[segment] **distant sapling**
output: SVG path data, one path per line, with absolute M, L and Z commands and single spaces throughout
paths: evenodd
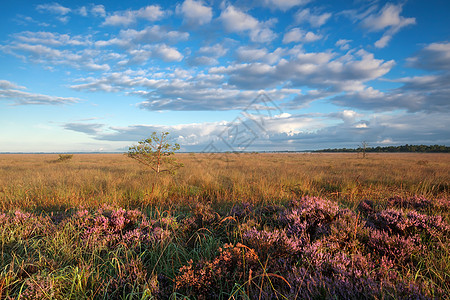
M 130 146 L 126 156 L 134 159 L 150 168 L 157 173 L 165 172 L 174 173 L 178 168 L 183 167 L 183 163 L 178 163 L 174 157 L 170 157 L 175 154 L 174 152 L 180 149 L 180 145 L 176 143 L 172 144 L 169 143 L 168 138 L 169 132 L 163 132 L 159 134 L 157 132 L 153 132 L 149 138 L 138 142 L 138 145 Z

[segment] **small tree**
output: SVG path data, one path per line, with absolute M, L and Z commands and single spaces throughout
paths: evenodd
M 72 159 L 73 158 L 73 154 L 59 154 L 59 158 L 55 161 L 60 162 L 67 161 Z
M 173 173 L 177 169 L 184 166 L 182 165 L 184 164 L 176 162 L 175 158 L 169 156 L 174 155 L 174 152 L 180 149 L 180 145 L 176 143 L 172 145 L 168 140 L 169 132 L 163 132 L 157 135 L 157 132 L 153 132 L 149 138 L 138 142 L 138 145 L 131 146 L 128 151 L 127 156 L 149 167 L 157 173 L 166 172 Z
M 363 141 L 361 144 L 360 148 L 359 146 L 361 153 L 362 151 L 362 158 L 366 158 L 366 151 L 369 145 L 366 141 Z

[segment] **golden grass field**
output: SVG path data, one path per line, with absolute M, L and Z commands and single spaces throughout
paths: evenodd
M 0 154 L 0 208 L 4 210 L 25 209 L 55 209 L 81 207 L 97 207 L 105 203 L 122 207 L 145 207 L 149 205 L 158 205 L 165 207 L 177 204 L 186 204 L 193 199 L 216 202 L 253 202 L 272 203 L 306 195 L 315 196 L 336 200 L 352 207 L 365 198 L 382 202 L 389 197 L 421 195 L 431 198 L 449 197 L 450 167 L 450 154 L 413 154 L 409 153 L 383 154 L 374 153 L 363 159 L 356 153 L 345 154 L 337 153 L 299 153 L 291 154 L 248 153 L 232 154 L 176 154 L 177 160 L 185 165 L 174 177 L 167 174 L 158 176 L 152 171 L 121 154 L 76 154 L 70 161 L 56 162 L 57 154 Z
M 450 299 L 450 154 L 368 154 L 365 159 L 356 153 L 283 153 L 199 154 L 175 154 L 183 166 L 175 175 L 157 174 L 122 154 L 75 154 L 72 159 L 58 161 L 58 154 L 0 154 L 0 299 L 281 299 Z

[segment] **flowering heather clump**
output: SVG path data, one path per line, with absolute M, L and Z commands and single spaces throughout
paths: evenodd
M 83 238 L 87 242 L 90 247 L 105 246 L 109 248 L 114 248 L 120 244 L 129 247 L 134 247 L 144 242 L 156 243 L 166 240 L 170 237 L 170 231 L 160 226 L 172 229 L 175 225 L 173 224 L 174 220 L 170 218 L 164 218 L 158 221 L 152 220 L 148 221 L 144 215 L 140 212 L 135 210 L 131 210 L 127 211 L 122 209 L 112 210 L 103 208 L 91 215 L 86 211 L 79 211 L 74 217 L 77 225 L 84 229 Z
M 431 216 L 421 214 L 415 211 L 409 211 L 406 216 L 413 226 L 418 229 L 423 230 L 433 237 L 443 237 L 450 238 L 450 226 L 443 219 L 441 215 Z
M 290 236 L 295 235 L 307 235 L 306 231 L 309 229 L 310 225 L 301 215 L 301 211 L 295 209 L 293 210 L 288 210 L 283 212 L 278 218 L 280 222 L 286 230 L 287 232 Z
M 350 255 L 340 251 L 335 247 L 330 247 L 328 240 L 318 240 L 304 249 L 302 261 L 307 262 L 303 267 L 294 267 L 292 272 L 286 276 L 292 284 L 291 294 L 301 295 L 302 298 L 307 299 L 323 298 L 328 299 L 336 297 L 342 299 L 383 298 L 387 295 L 391 295 L 392 298 L 409 299 L 409 295 L 414 295 L 413 299 L 427 299 L 426 295 L 423 294 L 422 289 L 413 282 L 399 277 L 396 265 L 393 260 L 385 256 L 381 256 L 381 258 L 372 257 L 370 253 L 365 254 L 361 252 L 357 251 Z
M 48 235 L 55 229 L 52 222 L 51 222 L 50 218 L 43 216 L 37 216 L 33 214 L 16 210 L 13 215 L 1 214 L 0 217 L 0 228 L 3 227 L 5 231 L 5 233 L 10 234 L 10 238 L 15 239 L 19 238 L 24 239 L 35 237 L 33 236 Z
M 189 230 L 194 230 L 205 227 L 214 223 L 218 221 L 220 216 L 213 210 L 209 204 L 204 204 L 199 202 L 194 204 L 191 213 L 193 214 L 188 218 L 183 220 L 184 225 L 187 231 L 191 231 Z
M 420 197 L 390 199 L 388 209 L 380 210 L 378 204 L 367 200 L 361 201 L 356 211 L 337 207 L 337 203 L 316 197 L 306 197 L 283 204 L 263 205 L 244 203 L 235 205 L 228 215 L 220 215 L 208 204 L 194 203 L 189 215 L 183 219 L 184 207 L 180 209 L 181 216 L 177 219 L 172 211 L 156 218 L 149 217 L 137 210 L 128 210 L 106 206 L 94 211 L 83 210 L 46 217 L 20 211 L 0 214 L 0 238 L 3 251 L 0 279 L 0 297 L 28 299 L 102 298 L 115 299 L 134 298 L 169 299 L 179 295 L 199 299 L 418 299 L 443 298 L 450 289 L 448 283 L 448 246 L 450 242 L 450 226 L 446 220 L 448 215 L 430 214 L 437 204 Z
M 401 210 L 387 209 L 371 216 L 371 220 L 375 225 L 381 229 L 389 231 L 391 233 L 403 235 L 410 235 L 419 232 L 423 232 L 433 237 L 439 237 L 441 236 L 448 237 L 450 230 L 450 226 L 445 222 L 441 216 L 430 216 L 419 213 L 415 211 L 411 211 L 406 214 Z
M 329 235 L 326 236 L 326 240 L 331 244 L 335 246 L 339 251 L 343 251 L 352 252 L 363 247 L 361 240 L 367 235 L 366 222 L 357 214 L 347 209 L 343 209 L 338 212 L 334 221 L 330 225 Z
M 369 199 L 363 199 L 359 204 L 357 208 L 358 210 L 359 211 L 365 215 L 367 215 L 366 216 L 371 214 L 374 213 L 374 205 L 373 201 L 367 200 Z
M 389 235 L 387 232 L 378 230 L 374 229 L 376 230 L 371 230 L 367 244 L 368 247 L 374 250 L 377 254 L 388 257 L 401 263 L 407 262 L 411 260 L 411 256 L 416 254 L 423 250 L 420 244 L 421 241 L 419 237 L 415 236 L 411 237 L 403 237 L 399 235 Z
M 236 282 L 241 282 L 249 277 L 249 274 L 257 274 L 260 267 L 258 260 L 258 256 L 254 250 L 240 244 L 234 246 L 230 244 L 225 244 L 223 248 L 219 248 L 219 254 L 211 261 L 202 260 L 195 265 L 191 259 L 188 265 L 180 268 L 180 273 L 175 280 L 175 287 L 177 291 L 184 293 L 190 296 L 196 296 L 200 299 L 214 299 L 219 297 L 221 288 L 229 291 L 234 286 Z
M 423 196 L 415 196 L 407 198 L 403 198 L 399 196 L 395 196 L 388 200 L 389 205 L 396 207 L 403 208 L 422 210 L 432 209 L 444 211 L 448 211 L 450 208 L 450 199 L 445 198 L 441 198 L 433 200 L 428 199 Z
M 332 274 L 325 274 L 321 272 L 312 271 L 311 268 L 300 267 L 293 267 L 292 271 L 285 277 L 291 284 L 290 290 L 283 295 L 288 299 L 381 299 L 432 299 L 422 293 L 420 289 L 415 285 L 401 282 L 394 284 L 387 282 L 378 280 L 365 276 L 352 277 L 350 273 L 343 276 L 336 276 Z
M 294 256 L 298 255 L 302 248 L 309 240 L 307 235 L 299 236 L 301 235 L 289 237 L 284 230 L 280 230 L 276 229 L 272 231 L 264 231 L 266 230 L 259 231 L 254 228 L 243 232 L 242 237 L 244 244 L 254 249 L 257 249 L 259 255 L 262 256 L 270 255 L 271 258 L 294 258 Z
M 428 208 L 432 206 L 432 202 L 428 199 L 422 196 L 416 196 L 407 198 L 403 198 L 399 196 L 394 196 L 396 197 L 389 198 L 388 201 L 389 205 L 401 208 L 423 209 Z
M 282 212 L 279 218 L 280 222 L 286 225 L 290 233 L 295 234 L 305 231 L 310 235 L 311 239 L 315 238 L 327 232 L 329 225 L 334 219 L 339 210 L 338 206 L 333 202 L 316 197 L 304 197 L 299 200 L 293 200 L 291 203 L 291 209 Z
M 371 221 L 375 222 L 375 225 L 384 230 L 386 230 L 390 233 L 405 235 L 409 233 L 413 227 L 412 223 L 406 218 L 402 210 L 387 209 L 382 211 L 371 216 Z

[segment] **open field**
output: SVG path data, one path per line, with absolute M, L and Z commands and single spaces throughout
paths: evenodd
M 362 159 L 356 154 L 300 154 L 228 154 L 224 155 L 198 154 L 177 154 L 178 160 L 186 165 L 174 176 L 164 175 L 159 178 L 145 167 L 121 154 L 75 154 L 72 160 L 56 164 L 57 155 L 5 155 L 0 155 L 0 204 L 2 210 L 19 209 L 47 209 L 80 207 L 96 207 L 105 203 L 125 208 L 146 207 L 150 205 L 158 205 L 166 208 L 176 204 L 189 204 L 193 199 L 221 204 L 246 201 L 258 203 L 275 203 L 306 195 L 323 197 L 343 202 L 353 208 L 364 198 L 383 202 L 394 195 L 403 196 L 421 195 L 432 198 L 448 197 L 450 177 L 450 154 L 369 154 L 367 159 Z
M 176 154 L 177 159 L 186 165 L 173 176 L 165 174 L 158 176 L 122 154 L 75 154 L 71 160 L 56 163 L 57 155 L 43 154 L 0 154 L 0 225 L 2 246 L 0 288 L 1 297 L 64 299 L 142 299 L 162 298 L 238 299 L 371 298 L 446 298 L 450 293 L 450 154 L 369 154 L 365 160 L 355 154 L 330 153 L 264 154 L 249 153 L 245 154 Z

